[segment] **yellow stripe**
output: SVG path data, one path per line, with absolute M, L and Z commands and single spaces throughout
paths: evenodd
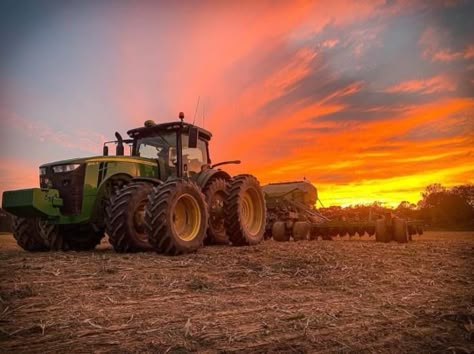
M 134 163 L 138 163 L 151 166 L 156 166 L 156 163 L 145 158 L 129 157 L 105 156 L 107 157 L 100 157 L 89 159 L 86 161 L 87 163 L 98 162 L 121 162 Z

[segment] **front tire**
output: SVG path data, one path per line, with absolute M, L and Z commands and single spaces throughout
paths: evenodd
M 234 246 L 253 245 L 257 244 L 262 241 L 265 230 L 266 216 L 266 206 L 264 196 L 258 181 L 253 175 L 238 175 L 231 180 L 229 184 L 229 195 L 224 207 L 225 211 L 225 226 L 230 240 Z
M 155 187 L 149 197 L 148 203 L 145 209 L 145 229 L 150 243 L 157 252 L 169 255 L 176 255 L 193 252 L 202 246 L 205 237 L 208 224 L 208 209 L 204 196 L 198 187 L 194 182 L 183 180 L 172 180 L 157 187 Z
M 19 217 L 14 216 L 13 221 L 13 235 L 18 245 L 25 250 L 32 252 L 41 251 L 46 251 L 50 249 L 43 240 L 40 233 L 40 219 L 35 217 L 31 218 L 27 218 Z
M 106 231 L 109 237 L 109 241 L 118 253 L 129 252 L 148 251 L 153 249 L 146 236 L 144 221 L 145 207 L 148 201 L 148 194 L 152 191 L 153 187 L 150 183 L 142 182 L 131 182 L 120 190 L 116 195 L 111 198 L 106 209 Z
M 45 243 L 49 245 L 50 250 L 57 251 L 84 251 L 93 250 L 100 242 L 104 235 L 104 229 L 100 228 L 96 228 L 91 224 L 79 224 L 59 225 L 44 223 L 40 223 L 41 235 Z

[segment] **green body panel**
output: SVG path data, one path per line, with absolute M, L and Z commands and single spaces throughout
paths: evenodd
M 59 195 L 59 191 L 55 189 L 43 190 L 39 188 L 34 188 L 30 189 L 26 189 L 11 191 L 7 191 L 3 193 L 2 208 L 12 214 L 25 217 L 32 217 L 37 216 L 50 218 L 59 217 L 60 213 L 59 207 L 63 206 L 63 202 Z
M 54 189 L 44 189 L 36 188 L 3 192 L 2 208 L 14 215 L 22 217 L 31 217 L 35 216 L 48 218 L 50 223 L 63 224 L 73 224 L 87 222 L 93 217 L 94 210 L 99 202 L 98 196 L 102 195 L 109 180 L 117 177 L 130 179 L 134 177 L 156 177 L 158 169 L 156 161 L 145 158 L 125 156 L 100 156 L 96 157 L 66 160 L 42 165 L 41 167 L 54 165 L 71 164 L 77 163 L 86 164 L 84 183 L 82 206 L 80 214 L 74 215 L 65 215 L 61 214 L 60 209 L 62 202 L 58 190 Z

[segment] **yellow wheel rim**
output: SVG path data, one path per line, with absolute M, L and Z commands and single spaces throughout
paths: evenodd
M 243 195 L 242 199 L 241 208 L 241 221 L 243 225 L 248 231 L 252 235 L 258 234 L 261 229 L 263 225 L 263 210 L 262 205 L 259 194 L 253 189 L 248 189 Z
M 178 199 L 175 206 L 173 214 L 173 227 L 176 234 L 179 238 L 185 241 L 191 241 L 198 235 L 201 224 L 201 212 L 198 204 L 195 198 L 188 194 L 183 194 Z

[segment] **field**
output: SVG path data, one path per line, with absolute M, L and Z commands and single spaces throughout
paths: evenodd
M 260 353 L 291 352 L 366 352 L 381 353 L 420 352 L 447 352 L 468 353 L 474 350 L 474 232 L 450 233 L 429 232 L 408 244 L 379 244 L 368 238 L 339 239 L 334 241 L 312 241 L 281 243 L 269 241 L 252 248 L 207 247 L 194 254 L 171 258 L 151 253 L 115 254 L 106 241 L 95 252 L 75 253 L 28 253 L 18 248 L 10 235 L 0 235 L 0 352 L 73 352 L 167 353 L 206 352 L 256 352 Z

